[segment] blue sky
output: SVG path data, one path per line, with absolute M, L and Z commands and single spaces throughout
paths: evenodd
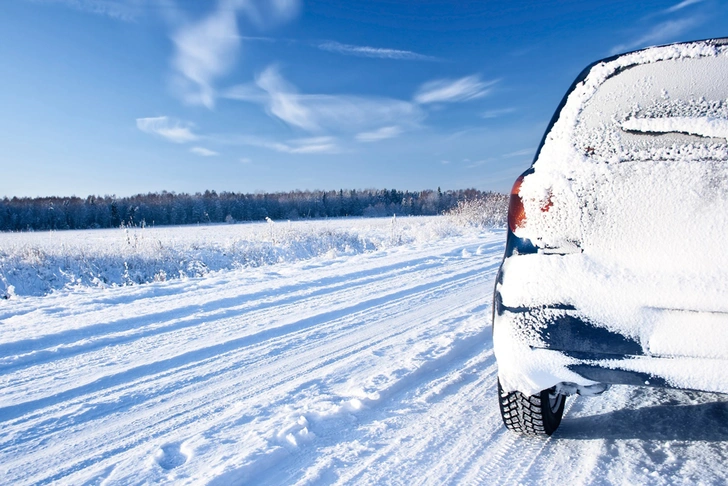
M 551 114 L 573 79 L 589 63 L 610 54 L 655 44 L 728 35 L 728 6 L 723 0 L 615 1 L 176 0 L 3 0 L 0 9 L 0 165 L 0 196 L 129 195 L 154 191 L 194 192 L 208 190 L 245 192 L 351 188 L 446 189 L 468 188 L 507 191 L 517 175 L 528 166 Z

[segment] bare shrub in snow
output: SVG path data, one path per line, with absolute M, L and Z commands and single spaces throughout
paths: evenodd
M 465 200 L 458 202 L 457 206 L 447 212 L 447 216 L 456 224 L 460 226 L 464 226 L 484 228 L 505 226 L 507 220 L 508 202 L 508 196 L 500 193 L 487 193 L 480 197 Z
M 342 219 L 325 221 L 276 223 L 269 219 L 264 223 L 154 228 L 132 228 L 60 232 L 0 233 L 0 298 L 12 298 L 16 296 L 42 295 L 65 288 L 125 286 L 204 276 L 213 272 L 300 261 L 318 257 L 329 258 L 358 254 L 413 243 L 422 243 L 467 233 L 466 227 L 454 224 L 445 217 L 393 217 L 377 219 Z

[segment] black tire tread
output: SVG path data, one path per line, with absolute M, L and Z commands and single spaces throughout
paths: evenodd
M 544 400 L 548 400 L 548 391 L 529 396 L 517 391 L 513 392 L 504 392 L 499 382 L 498 384 L 499 405 L 504 425 L 510 430 L 528 436 L 543 436 L 552 434 L 561 421 L 561 413 L 547 418 L 543 415 L 548 408 L 548 403 L 543 403 Z M 564 411 L 562 406 L 560 412 Z

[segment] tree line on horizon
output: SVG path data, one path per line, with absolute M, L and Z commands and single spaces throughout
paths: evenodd
M 168 192 L 142 194 L 126 197 L 107 196 L 69 197 L 4 198 L 0 200 L 0 231 L 28 231 L 109 228 L 124 226 L 152 226 L 251 221 L 271 220 L 290 220 L 355 216 L 371 217 L 419 215 L 437 215 L 455 208 L 461 201 L 484 200 L 504 209 L 507 205 L 507 195 L 471 189 L 442 191 L 438 189 L 412 192 L 382 189 L 323 191 L 297 191 L 270 193 L 244 193 L 207 191 L 193 194 Z

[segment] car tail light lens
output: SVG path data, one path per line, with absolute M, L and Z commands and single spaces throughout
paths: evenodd
M 524 175 L 520 175 L 515 182 L 512 188 L 510 195 L 508 214 L 508 222 L 511 232 L 515 232 L 516 230 L 524 225 L 526 218 L 525 210 L 522 199 L 519 194 Z
M 512 188 L 510 195 L 508 215 L 508 222 L 511 232 L 514 232 L 518 229 L 524 226 L 526 219 L 526 214 L 522 197 L 521 199 L 520 192 L 521 186 L 526 174 L 523 174 L 517 178 Z M 549 189 L 547 199 L 541 204 L 540 208 L 543 213 L 549 212 L 549 211 L 553 206 L 552 194 Z

